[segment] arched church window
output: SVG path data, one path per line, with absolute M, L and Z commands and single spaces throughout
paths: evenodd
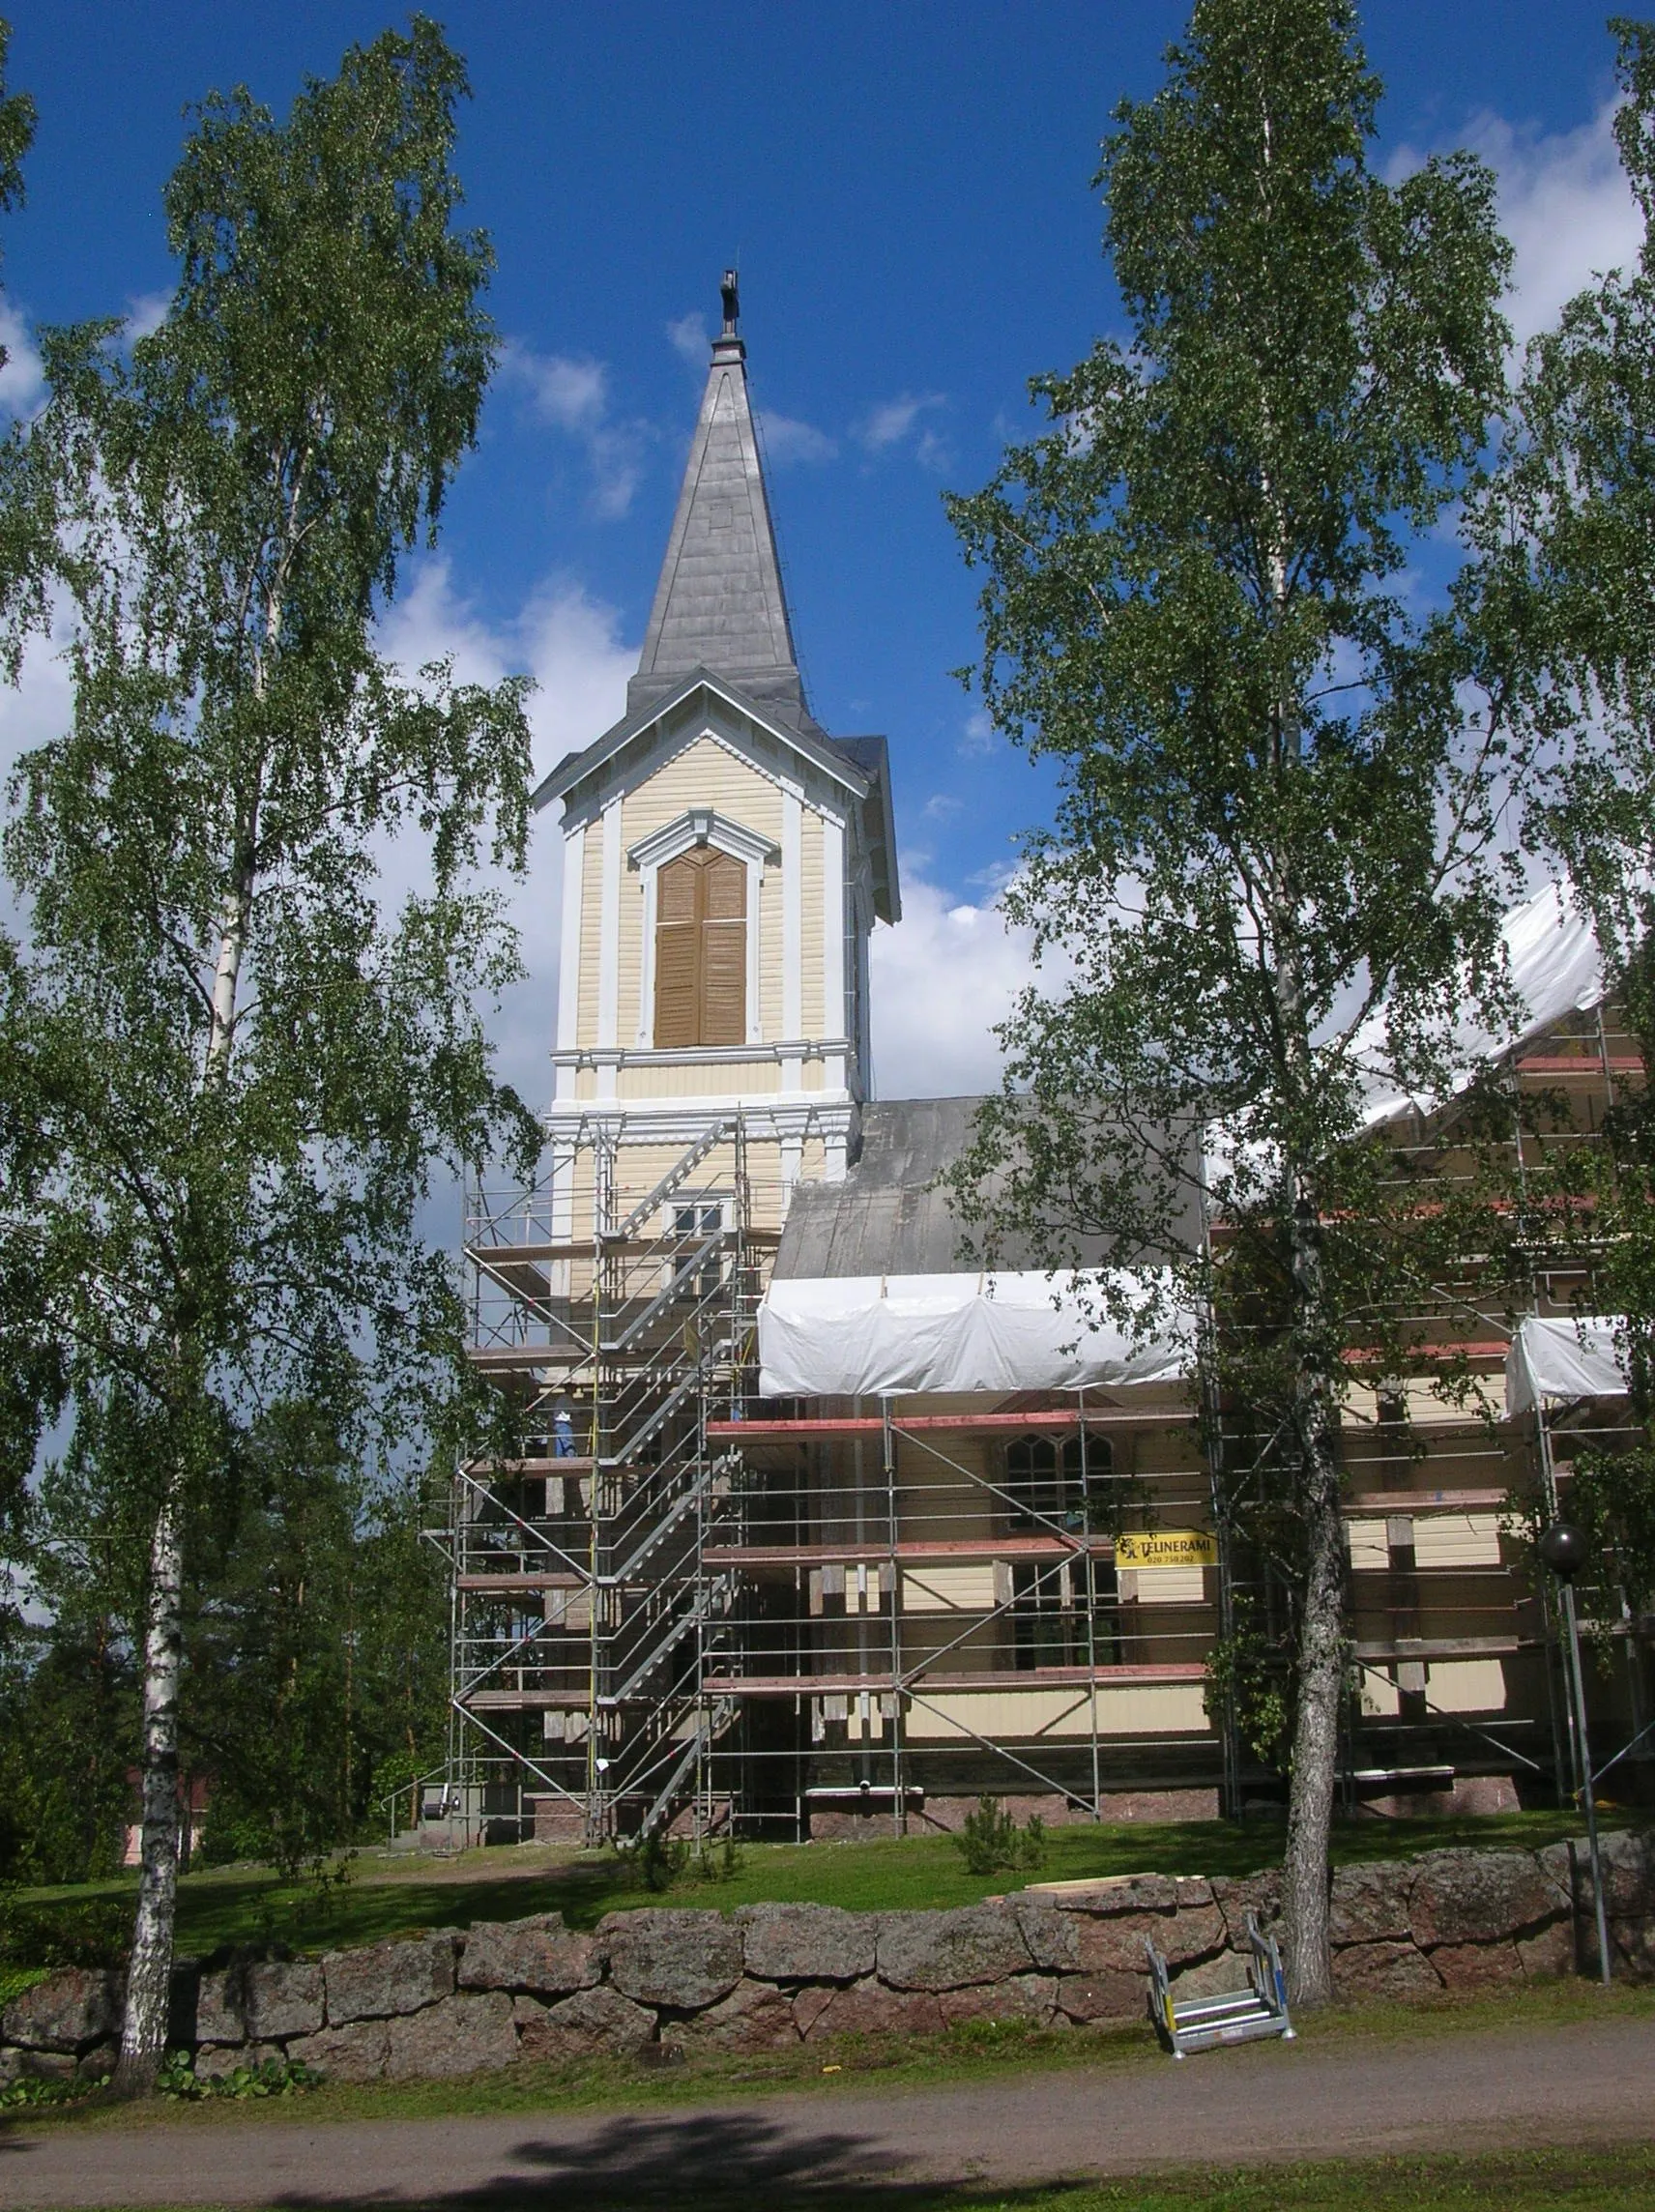
M 657 877 L 656 915 L 654 1042 L 658 1049 L 740 1044 L 746 1037 L 746 928 L 747 870 L 741 861 L 709 847 L 699 847 L 661 866 Z
M 1112 1453 L 1108 1439 L 1092 1434 L 1083 1443 L 1078 1435 L 1069 1437 L 1060 1448 L 1049 1439 L 1038 1435 L 1016 1438 L 1005 1446 L 1005 1489 L 1013 1501 L 1010 1510 L 1011 1527 L 1030 1528 L 1052 1523 L 1077 1530 L 1086 1526 L 1088 1494 L 1113 1474 Z M 1093 1499 L 1093 1521 L 1097 1521 L 1097 1499 Z

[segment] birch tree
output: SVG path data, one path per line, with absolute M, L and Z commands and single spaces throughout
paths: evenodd
M 1163 1321 L 1156 1301 L 1211 1316 L 1199 1346 L 1221 1402 L 1253 1424 L 1255 1472 L 1275 1470 L 1266 1542 L 1291 1584 L 1290 1780 L 1284 1896 L 1290 1984 L 1300 2004 L 1330 1995 L 1327 1852 L 1348 1655 L 1338 1441 L 1353 1353 L 1398 1374 L 1420 1356 L 1398 1317 L 1436 1277 L 1419 1238 L 1438 1216 L 1395 1201 L 1399 1164 L 1367 1135 L 1376 1091 L 1440 1095 L 1463 1072 L 1457 1019 L 1501 1020 L 1499 800 L 1519 775 L 1504 662 L 1475 648 L 1454 606 L 1421 613 L 1402 581 L 1411 556 L 1471 477 L 1503 403 L 1505 247 L 1495 225 L 1493 177 L 1468 156 L 1434 160 L 1394 186 L 1371 165 L 1378 98 L 1348 0 L 1199 0 L 1155 97 L 1118 107 L 1097 177 L 1126 335 L 1031 388 L 1053 426 L 1009 455 L 987 490 L 950 503 L 968 560 L 984 573 L 980 688 L 998 728 L 1061 779 L 1055 828 L 1031 841 L 1003 907 L 1060 961 L 1004 1026 L 1005 1096 L 988 1103 L 957 1185 L 982 1252 L 1004 1228 L 1036 1234 L 1052 1266 L 1074 1265 L 1085 1237 L 1124 1266 L 1162 1254 L 1159 1283 L 1115 1294 L 1129 1320 Z M 1205 1130 L 1210 1244 L 1192 1234 L 1191 1127 Z
M 1566 882 L 1596 928 L 1609 980 L 1648 1065 L 1655 1051 L 1655 22 L 1611 17 L 1620 101 L 1612 126 L 1623 171 L 1644 222 L 1636 265 L 1598 274 L 1529 345 L 1499 468 L 1475 514 L 1482 556 L 1479 597 L 1497 610 L 1519 605 L 1531 675 L 1526 706 L 1531 742 L 1546 764 L 1524 821 L 1529 848 Z M 1553 1200 L 1533 1233 L 1563 1266 L 1587 1265 L 1597 1309 L 1620 1315 L 1639 1442 L 1629 1451 L 1583 1451 L 1572 1462 L 1568 1515 L 1588 1528 L 1629 1605 L 1641 1611 L 1655 1591 L 1655 1103 L 1645 1081 L 1623 1082 L 1597 1146 L 1567 1148 L 1529 1195 Z
M 77 1448 L 143 1540 L 142 1859 L 117 2086 L 146 2090 L 164 2050 L 177 1872 L 179 1703 L 188 1534 L 258 1426 L 301 1407 L 340 1454 L 409 1452 L 459 1388 L 459 1309 L 449 1266 L 420 1231 L 434 1174 L 534 1129 L 492 1074 L 479 1016 L 517 969 L 513 940 L 477 864 L 522 865 L 529 755 L 520 682 L 481 690 L 436 667 L 408 684 L 376 655 L 373 630 L 406 551 L 430 537 L 456 466 L 473 441 L 493 343 L 480 300 L 491 259 L 485 239 L 459 226 L 452 149 L 465 74 L 435 25 L 417 16 L 408 32 L 349 50 L 335 79 L 308 82 L 281 123 L 242 89 L 202 104 L 164 200 L 179 279 L 161 327 L 128 346 L 117 323 L 46 335 L 47 400 L 5 486 L 17 541 L 43 513 L 54 527 L 49 572 L 17 561 L 7 577 L 19 629 L 52 590 L 68 612 L 73 721 L 19 767 L 4 859 L 31 929 L 7 1043 L 29 1071 L 51 1173 L 29 1208 L 53 1339 L 67 1349 Z M 389 852 L 416 858 L 422 887 L 393 908 L 382 875 Z

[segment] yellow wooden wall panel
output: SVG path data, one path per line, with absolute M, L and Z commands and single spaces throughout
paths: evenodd
M 595 819 L 587 830 L 581 886 L 581 930 L 577 994 L 576 1047 L 589 1050 L 596 1044 L 598 1030 L 603 834 L 600 819 Z
M 912 1702 L 903 1724 L 909 1739 L 969 1740 L 973 1731 L 991 1739 L 1021 1740 L 1043 1737 L 1084 1737 L 1091 1734 L 1091 1700 L 1085 1686 L 925 1693 L 926 1704 Z M 1200 1682 L 1160 1684 L 1106 1684 L 1097 1689 L 1098 1730 L 1103 1736 L 1210 1732 Z
M 1426 1694 L 1430 1704 L 1444 1712 L 1487 1713 L 1504 1710 L 1507 1700 L 1504 1669 L 1498 1658 L 1442 1661 L 1433 1660 L 1429 1665 Z
M 902 1606 L 904 1613 L 988 1612 L 994 1607 L 994 1562 L 931 1564 L 904 1569 L 902 1577 Z
M 1413 1523 L 1414 1560 L 1419 1568 L 1461 1568 L 1497 1566 L 1500 1562 L 1499 1519 L 1495 1513 L 1421 1515 Z
M 759 941 L 760 954 L 759 998 L 759 1033 L 763 1040 L 773 1042 L 782 1036 L 783 980 L 783 888 L 780 865 L 767 866 L 760 890 Z
M 801 1022 L 805 1036 L 821 1036 L 824 1032 L 823 825 L 820 816 L 806 807 L 803 815 L 801 833 Z
M 1361 1518 L 1350 1520 L 1347 1525 L 1347 1535 L 1351 1568 L 1355 1571 L 1388 1570 L 1390 1562 L 1386 1520 Z

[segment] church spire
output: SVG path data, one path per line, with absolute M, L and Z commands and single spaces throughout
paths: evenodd
M 711 366 L 637 674 L 628 685 L 628 713 L 648 706 L 699 666 L 797 719 L 806 714 L 747 390 L 744 343 L 739 334 L 738 273 L 726 270 L 721 288 L 724 327 L 712 343 Z

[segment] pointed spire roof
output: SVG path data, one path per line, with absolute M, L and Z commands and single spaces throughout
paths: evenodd
M 638 670 L 628 684 L 628 715 L 652 705 L 697 668 L 723 677 L 793 720 L 808 722 L 749 399 L 735 272 L 724 273 L 723 330 L 712 345 L 711 366 Z

